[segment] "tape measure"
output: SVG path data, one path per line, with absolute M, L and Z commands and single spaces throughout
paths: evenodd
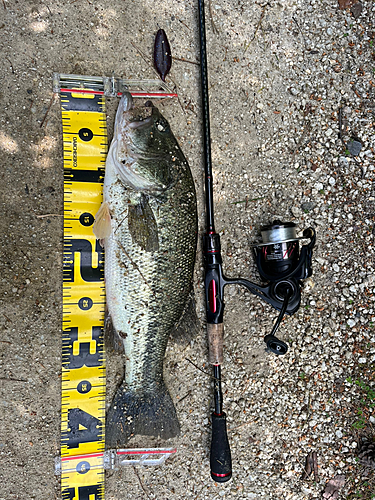
M 107 146 L 106 118 L 104 96 L 61 91 L 61 101 L 63 132 L 64 193 L 64 251 L 63 276 L 62 383 L 61 442 L 61 486 L 63 499 L 78 500 L 91 499 L 93 494 L 96 500 L 104 499 L 104 476 L 103 455 L 105 443 L 105 355 L 103 337 L 105 302 L 103 252 L 92 231 L 94 217 L 101 204 Z
M 104 272 L 104 253 L 92 230 L 95 215 L 101 205 L 106 156 L 108 151 L 105 105 L 105 96 L 120 96 L 124 90 L 130 91 L 134 97 L 163 98 L 176 96 L 165 83 L 153 80 L 126 80 L 117 78 L 54 74 L 54 93 L 60 93 L 63 131 L 64 199 L 63 317 L 62 340 L 62 393 L 61 430 L 61 457 L 56 458 L 54 471 L 61 476 L 62 500 L 104 500 L 104 471 L 126 465 L 160 465 L 172 454 L 176 452 L 175 448 L 149 448 L 139 449 L 105 450 L 105 355 L 103 333 L 105 305 Z

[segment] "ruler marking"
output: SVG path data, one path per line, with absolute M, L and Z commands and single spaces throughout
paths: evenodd
M 63 389 L 66 391 L 77 390 L 77 387 L 71 387 L 69 388 L 67 387 Z M 102 387 L 102 384 L 98 385 L 93 385 L 90 387 L 94 388 L 97 388 Z M 64 396 L 64 398 L 68 398 L 69 400 L 70 396 L 68 395 L 66 396 Z M 99 399 L 98 402 L 105 401 L 106 400 Z M 99 379 L 104 378 L 102 377 L 98 377 Z M 68 382 L 71 380 L 67 380 Z M 102 395 L 101 392 L 100 395 Z M 105 393 L 102 394 L 105 395 Z
M 101 134 L 100 134 L 93 134 L 93 137 L 105 137 L 106 139 L 107 135 Z M 65 131 L 65 134 L 70 135 L 68 134 L 77 136 L 78 135 L 77 132 L 69 132 Z M 102 128 L 104 127 L 100 127 L 98 128 Z

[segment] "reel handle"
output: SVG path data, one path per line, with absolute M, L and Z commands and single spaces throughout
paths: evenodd
M 232 470 L 231 453 L 227 434 L 226 421 L 226 415 L 224 412 L 219 415 L 215 413 L 212 413 L 212 435 L 210 459 L 211 475 L 212 479 L 217 482 L 225 482 L 231 479 L 232 475 Z
M 276 321 L 270 334 L 265 336 L 264 340 L 267 346 L 267 349 L 277 355 L 283 355 L 287 353 L 288 348 L 287 344 L 280 340 L 274 335 L 278 328 L 287 310 L 289 302 L 291 298 L 295 293 L 292 286 L 292 282 L 285 282 L 281 292 L 284 296 L 284 300 L 278 317 Z
M 264 341 L 267 345 L 267 349 L 277 355 L 283 355 L 287 353 L 288 348 L 287 344 L 280 340 L 275 336 L 271 334 L 264 336 Z

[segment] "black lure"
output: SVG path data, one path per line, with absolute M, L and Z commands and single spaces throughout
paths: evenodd
M 165 32 L 163 29 L 159 29 L 156 35 L 154 47 L 154 64 L 155 68 L 163 81 L 164 81 L 171 68 L 172 64 L 172 58 L 170 46 Z

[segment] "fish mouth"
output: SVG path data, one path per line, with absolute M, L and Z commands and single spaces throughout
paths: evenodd
M 123 110 L 126 112 L 133 108 L 134 108 L 134 101 L 132 95 L 128 92 L 124 92 L 123 95 Z
M 132 107 L 132 117 L 129 117 L 129 121 L 128 125 L 129 129 L 134 130 L 142 130 L 148 128 L 152 126 L 154 117 L 155 109 L 151 101 L 147 101 L 143 107 Z
M 148 133 L 147 129 L 152 129 L 157 109 L 153 106 L 134 106 L 133 99 L 129 93 L 124 93 L 119 105 L 120 108 L 116 117 L 116 125 L 117 137 L 116 144 L 110 152 L 116 166 L 119 175 L 123 182 L 137 191 L 162 190 L 166 186 L 160 186 L 156 180 L 148 178 L 148 176 L 142 174 L 142 170 L 139 166 L 139 161 L 151 161 L 160 160 L 163 156 L 162 154 L 148 150 L 147 144 L 143 145 L 142 134 L 147 138 Z M 140 130 L 145 130 L 145 133 L 137 134 Z
M 148 127 L 152 124 L 153 119 L 152 114 L 149 117 L 140 119 L 140 120 L 131 121 L 128 126 L 129 126 L 130 129 L 136 130 L 140 130 L 144 129 Z
M 124 92 L 121 100 L 119 106 L 118 113 L 125 118 L 127 123 L 127 127 L 131 130 L 140 130 L 145 129 L 152 125 L 154 110 L 155 109 L 151 101 L 147 101 L 143 107 L 135 107 L 132 95 L 128 92 Z
M 120 133 L 120 125 L 123 121 L 123 119 L 129 112 L 134 107 L 134 103 L 133 98 L 129 92 L 123 92 L 123 93 L 118 106 L 115 119 L 115 125 L 114 136 L 117 137 Z
M 132 95 L 128 92 L 123 92 L 122 97 L 119 104 L 118 109 L 119 114 L 121 113 L 127 112 L 134 108 L 134 101 Z

